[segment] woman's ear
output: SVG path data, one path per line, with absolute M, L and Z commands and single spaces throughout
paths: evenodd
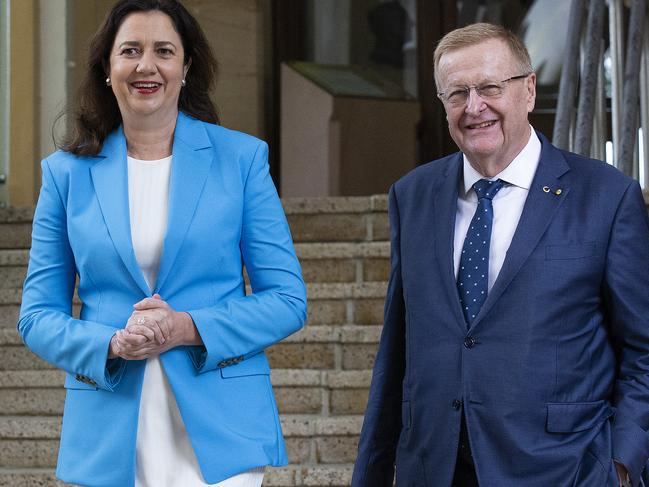
M 187 74 L 188 71 L 192 63 L 192 59 L 190 57 L 184 67 L 183 78 L 184 79 L 186 78 Z

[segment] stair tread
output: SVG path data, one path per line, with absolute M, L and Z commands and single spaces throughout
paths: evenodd
M 374 195 L 372 196 L 332 197 L 300 197 L 286 198 L 282 199 L 283 208 L 287 215 L 300 214 L 346 213 L 386 212 L 388 207 L 387 202 L 387 195 Z
M 284 339 L 281 343 L 378 343 L 382 327 L 381 325 L 359 325 L 351 324 L 349 325 L 307 325 L 303 329 Z M 19 332 L 16 328 L 0 328 L 0 348 L 7 346 L 23 346 L 23 342 Z
M 313 487 L 341 486 L 350 485 L 353 465 L 348 463 L 340 464 L 314 465 L 305 464 L 266 469 L 263 483 L 264 487 L 292 487 L 296 486 Z M 72 486 L 56 479 L 54 468 L 16 468 L 0 467 L 0 486 L 13 487 L 19 485 L 23 487 L 61 487 Z
M 314 387 L 325 386 L 331 388 L 358 388 L 369 387 L 371 376 L 371 370 L 331 370 L 309 369 L 286 369 L 278 368 L 271 370 L 271 379 L 274 387 L 286 387 L 295 386 Z M 64 371 L 53 369 L 44 370 L 12 370 L 0 371 L 0 389 L 60 389 L 63 384 L 65 375 Z
M 280 418 L 284 435 L 288 438 L 295 437 L 336 436 L 358 436 L 362 425 L 363 415 L 346 415 L 325 417 L 317 414 L 281 414 Z M 33 416 L 17 415 L 0 416 L 0 440 L 46 440 L 59 439 L 62 415 L 37 415 Z
M 387 281 L 372 281 L 368 282 L 336 283 L 307 283 L 307 291 L 310 299 L 334 299 L 357 298 L 384 298 L 387 290 Z M 16 288 L 0 289 L 0 305 L 19 305 L 21 300 L 22 290 Z

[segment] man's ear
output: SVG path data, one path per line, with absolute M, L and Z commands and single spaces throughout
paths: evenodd
M 528 113 L 532 112 L 535 106 L 536 92 L 536 73 L 532 73 L 526 78 L 527 98 L 527 107 Z

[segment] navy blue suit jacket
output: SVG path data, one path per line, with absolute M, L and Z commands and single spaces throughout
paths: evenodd
M 485 487 L 618 486 L 612 458 L 623 462 L 637 486 L 649 452 L 649 225 L 639 184 L 606 164 L 554 148 L 541 134 L 542 148 L 540 162 L 521 217 L 501 271 L 475 321 L 468 329 L 459 302 L 453 266 L 453 239 L 462 156 L 455 154 L 415 169 L 391 187 L 389 202 L 391 230 L 391 273 L 385 308 L 385 321 L 374 370 L 352 483 L 354 487 L 391 486 L 395 467 L 398 487 L 445 487 L 452 483 L 461 419 L 464 410 L 480 485 Z

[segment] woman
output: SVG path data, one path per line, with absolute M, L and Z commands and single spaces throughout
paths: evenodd
M 66 372 L 66 398 L 57 471 L 63 481 L 90 486 L 261 486 L 264 465 L 285 465 L 287 460 L 264 349 L 302 327 L 306 308 L 305 288 L 285 217 L 268 171 L 266 144 L 255 138 L 220 127 L 208 94 L 216 66 L 200 27 L 182 5 L 173 0 L 121 0 L 113 8 L 91 43 L 87 78 L 83 85 L 72 136 L 59 151 L 42 161 L 42 187 L 35 214 L 29 266 L 18 327 L 28 348 Z M 80 320 L 70 316 L 76 276 L 82 306 Z M 246 266 L 253 294 L 246 296 L 242 265 Z

